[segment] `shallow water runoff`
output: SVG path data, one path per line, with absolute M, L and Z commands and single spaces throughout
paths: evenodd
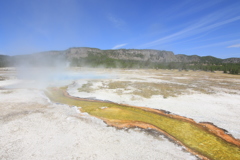
M 66 91 L 66 88 L 49 88 L 45 93 L 51 101 L 66 104 L 70 106 L 77 106 L 82 112 L 86 112 L 91 115 L 95 117 L 99 118 L 103 120 L 108 124 L 115 127 L 122 128 L 129 127 L 152 128 L 160 132 L 165 135 L 176 143 L 183 146 L 190 152 L 202 159 L 217 159 L 215 160 L 224 159 L 240 159 L 240 152 L 239 141 L 232 137 L 230 137 L 234 140 L 236 140 L 235 144 L 230 142 L 222 136 L 222 137 L 218 135 L 213 132 L 209 128 L 190 119 L 183 117 L 165 113 L 157 110 L 140 107 L 136 107 L 109 102 L 94 100 L 83 99 L 70 96 Z

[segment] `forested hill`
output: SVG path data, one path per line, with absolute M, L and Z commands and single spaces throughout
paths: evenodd
M 210 56 L 201 57 L 196 55 L 189 56 L 181 54 L 182 55 L 175 55 L 173 52 L 169 51 L 161 50 L 141 49 L 127 49 L 107 50 L 102 50 L 95 48 L 80 47 L 72 48 L 68 49 L 65 51 L 61 51 L 63 55 L 64 53 L 68 59 L 79 58 L 84 58 L 93 56 L 102 57 L 100 56 L 105 56 L 109 58 L 120 60 L 127 60 L 142 61 L 157 62 L 161 63 L 166 62 L 192 62 L 213 63 L 240 63 L 240 58 L 221 59 Z
M 101 67 L 122 68 L 158 68 L 181 69 L 188 69 L 215 70 L 222 70 L 226 72 L 235 73 L 239 73 L 240 67 L 240 58 L 234 58 L 222 59 L 210 56 L 204 56 L 192 55 L 190 56 L 181 54 L 177 55 L 170 51 L 161 50 L 141 49 L 128 49 L 106 50 L 101 50 L 96 48 L 80 47 L 76 47 L 74 48 L 70 48 L 66 50 L 60 51 L 50 51 L 26 55 L 10 56 L 0 55 L 0 67 L 20 65 L 39 66 L 46 66 L 61 65 L 67 63 L 73 66 L 83 66 L 96 67 L 103 66 Z

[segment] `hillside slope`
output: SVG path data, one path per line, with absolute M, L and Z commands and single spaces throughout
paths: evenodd
M 210 56 L 206 56 L 202 57 L 197 55 L 192 55 L 190 56 L 182 54 L 176 55 L 171 51 L 160 50 L 144 49 L 128 49 L 106 50 L 101 50 L 97 48 L 79 47 L 73 47 L 75 48 L 70 48 L 66 50 L 60 51 L 49 51 L 32 54 L 27 55 L 23 55 L 11 56 L 0 55 L 0 67 L 6 66 L 10 66 L 22 64 L 27 65 L 53 65 L 65 63 L 85 64 L 85 63 L 110 63 L 114 61 L 118 63 L 129 63 L 127 62 L 136 63 L 141 63 L 143 62 L 147 64 L 150 63 L 158 64 L 167 63 L 195 63 L 208 64 L 231 63 L 236 64 L 240 63 L 240 58 L 235 58 L 221 59 L 214 57 Z

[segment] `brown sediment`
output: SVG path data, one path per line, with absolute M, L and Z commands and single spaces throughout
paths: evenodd
M 169 112 L 161 110 L 144 107 L 140 107 L 123 104 L 118 104 L 119 105 L 130 107 L 138 108 L 143 110 L 146 111 L 158 114 L 163 116 L 167 116 L 167 117 L 176 119 L 188 122 L 204 130 L 209 130 L 207 131 L 223 139 L 224 140 L 237 146 L 240 147 L 240 140 L 238 139 L 236 139 L 230 135 L 224 132 L 226 132 L 226 131 L 212 124 L 207 122 L 203 123 L 198 123 L 193 120 L 193 119 L 177 115 L 172 114 Z M 90 99 L 86 99 L 82 98 L 74 97 L 68 94 L 67 91 L 63 91 L 63 94 L 67 97 L 78 100 L 87 101 L 107 103 L 110 103 L 117 104 L 117 103 L 112 102 L 108 101 L 94 100 Z M 135 122 L 129 122 L 129 124 L 132 128 L 133 127 Z M 143 125 L 139 126 L 137 126 L 142 128 Z M 124 125 L 128 125 L 127 124 L 123 122 Z M 122 124 L 119 122 L 118 122 L 118 123 Z M 142 121 L 141 124 L 143 124 Z M 137 125 L 136 123 L 135 127 Z M 160 130 L 159 127 L 158 130 Z M 99 116 L 98 118 L 100 118 Z M 149 123 L 148 125 L 150 125 Z M 153 129 L 155 129 L 154 127 Z M 168 136 L 170 136 L 169 134 Z M 107 120 L 106 121 L 107 123 Z M 139 122 L 138 123 L 139 125 Z
M 199 123 L 199 125 L 200 125 L 207 128 L 209 131 L 210 132 L 218 136 L 219 137 L 220 137 L 230 143 L 237 145 L 239 148 L 240 146 L 240 140 L 238 139 L 233 138 L 231 135 L 225 133 L 225 130 L 222 129 L 217 127 L 217 126 L 214 125 L 207 122 L 203 122 L 205 123 Z
M 230 135 L 226 133 L 226 130 L 220 128 L 211 123 L 207 122 L 203 122 L 199 123 L 195 122 L 193 119 L 184 117 L 183 116 L 175 115 L 167 113 L 164 112 L 166 111 L 162 111 L 155 109 L 142 107 L 138 107 L 136 108 L 140 108 L 144 110 L 160 114 L 161 115 L 168 116 L 168 117 L 177 119 L 186 121 L 195 125 L 196 126 L 201 127 L 202 129 L 206 129 L 211 133 L 225 140 L 226 141 L 236 145 L 239 147 L 240 147 L 240 140 L 238 139 L 236 139 Z M 134 107 L 136 106 L 131 106 Z M 203 126 L 204 128 L 202 128 Z
M 147 123 L 136 121 L 129 121 L 111 120 L 99 117 L 96 117 L 101 119 L 110 126 L 112 126 L 120 129 L 127 128 L 133 128 L 138 127 L 144 129 L 153 129 L 159 132 L 168 138 L 175 143 L 184 147 L 184 149 L 191 153 L 192 154 L 203 160 L 210 160 L 210 159 L 198 153 L 186 146 L 181 142 L 174 137 L 169 134 L 168 133 L 153 125 Z

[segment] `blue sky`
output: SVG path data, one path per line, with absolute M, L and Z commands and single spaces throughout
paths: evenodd
M 73 47 L 93 47 L 103 49 L 116 49 L 120 48 L 133 49 L 152 49 L 172 51 L 176 54 L 197 55 L 204 56 L 211 55 L 219 58 L 240 57 L 240 0 L 0 0 L 0 54 L 11 55 L 32 53 L 51 50 L 64 50 Z

